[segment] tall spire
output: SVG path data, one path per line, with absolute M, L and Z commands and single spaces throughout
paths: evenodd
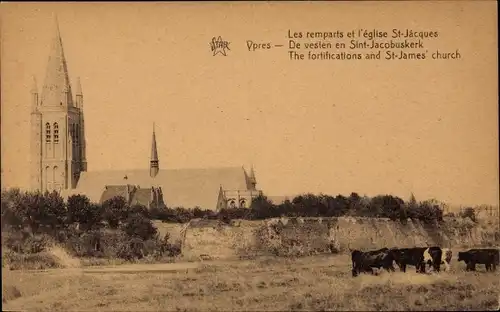
M 33 112 L 37 112 L 38 110 L 38 103 L 39 105 L 38 97 L 39 99 L 38 93 L 38 89 L 36 79 L 33 75 L 32 80 L 32 84 L 30 92 L 31 92 L 31 111 Z
M 157 174 L 159 170 L 159 162 L 158 157 L 156 140 L 155 131 L 155 125 L 153 122 L 152 146 L 151 149 L 150 169 L 150 176 L 154 178 Z
M 46 70 L 46 74 L 41 96 L 42 105 L 47 106 L 55 106 L 66 105 L 70 106 L 72 102 L 71 88 L 68 73 L 66 60 L 64 54 L 62 41 L 60 33 L 58 21 L 56 15 L 55 20 L 55 34 L 51 46 Z
M 34 75 L 32 78 L 32 84 L 30 92 L 33 94 L 34 94 L 38 93 L 38 90 L 36 78 Z

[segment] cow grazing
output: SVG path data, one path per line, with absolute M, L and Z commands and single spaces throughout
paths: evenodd
M 372 251 L 364 252 L 357 250 L 352 251 L 351 255 L 352 261 L 352 276 L 354 277 L 358 276 L 362 272 L 370 272 L 374 275 L 373 268 L 381 269 L 381 267 L 389 271 L 394 272 L 393 262 L 394 260 L 392 252 L 387 248 L 383 248 L 378 250 Z
M 444 269 L 445 271 L 449 271 L 450 269 L 450 265 L 452 258 L 452 251 L 448 248 L 443 248 L 442 251 L 441 264 L 444 264 L 445 268 Z
M 435 247 L 430 247 L 425 250 L 423 256 L 424 256 L 424 260 L 423 273 L 425 273 L 426 264 L 427 265 L 431 266 L 434 271 L 439 272 L 440 270 L 440 265 L 442 264 L 443 260 L 443 250 L 439 247 L 437 247 L 433 246 Z
M 416 267 L 416 271 L 417 273 L 421 272 L 425 272 L 424 252 L 428 249 L 424 247 L 415 247 L 413 248 L 394 248 L 390 250 L 396 263 L 399 267 L 402 272 L 406 272 L 407 265 L 411 265 Z
M 484 264 L 486 268 L 486 271 L 495 271 L 498 264 L 499 266 L 499 249 L 492 248 L 488 249 L 471 249 L 467 251 L 458 252 L 458 261 L 464 261 L 466 265 L 466 271 L 476 271 L 476 264 Z

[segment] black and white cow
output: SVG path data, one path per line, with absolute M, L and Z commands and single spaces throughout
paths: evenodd
M 442 251 L 442 257 L 441 264 L 443 264 L 445 266 L 444 271 L 449 271 L 451 266 L 450 265 L 452 258 L 452 253 L 451 249 L 447 248 L 443 248 Z
M 458 252 L 458 261 L 464 261 L 466 264 L 466 271 L 476 271 L 476 264 L 484 264 L 486 268 L 486 271 L 495 271 L 498 264 L 499 266 L 499 249 L 493 248 L 489 248 L 487 249 L 471 249 L 467 251 Z
M 440 271 L 440 267 L 443 262 L 443 251 L 440 247 L 434 246 L 432 247 L 428 247 L 424 252 L 424 265 L 423 269 L 425 274 L 426 265 L 429 265 L 434 271 L 438 272 Z
M 439 247 L 414 247 L 412 248 L 392 248 L 391 251 L 393 253 L 393 257 L 396 263 L 400 268 L 401 272 L 406 272 L 406 267 L 409 265 L 415 266 L 417 273 L 426 273 L 426 265 L 430 265 L 434 270 L 438 272 L 440 271 L 440 267 L 445 257 L 443 257 L 443 250 Z
M 362 272 L 370 272 L 374 275 L 373 268 L 381 269 L 381 267 L 389 271 L 395 272 L 393 265 L 394 260 L 392 252 L 387 248 L 383 248 L 378 250 L 364 252 L 357 250 L 351 251 L 352 265 L 352 276 L 354 277 L 358 276 Z

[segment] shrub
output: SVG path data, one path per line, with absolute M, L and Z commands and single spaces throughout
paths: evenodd
M 102 219 L 103 221 L 104 210 L 102 206 L 90 202 L 90 201 L 86 196 L 78 195 L 73 195 L 68 198 L 68 202 L 67 206 L 68 210 L 68 223 L 70 224 L 75 222 L 82 226 L 84 230 L 90 230 L 95 227 L 101 225 Z
M 148 240 L 153 238 L 157 236 L 157 231 L 156 227 L 152 224 L 151 220 L 147 218 L 140 214 L 133 214 L 128 217 L 123 227 L 124 232 L 129 236 L 133 238 L 133 237 L 137 237 L 143 240 Z
M 120 222 L 127 218 L 127 212 L 129 209 L 127 204 L 125 198 L 120 196 L 116 196 L 112 198 L 107 200 L 102 204 L 103 214 L 103 218 L 108 224 L 110 228 L 114 229 L 118 228 Z
M 475 210 L 471 207 L 468 207 L 464 209 L 463 212 L 461 212 L 460 216 L 463 218 L 470 218 L 473 222 L 477 222 L 477 219 Z

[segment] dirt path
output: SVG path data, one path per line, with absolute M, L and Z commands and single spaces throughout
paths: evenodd
M 10 271 L 13 273 L 19 272 L 24 274 L 31 273 L 44 274 L 42 273 L 53 274 L 80 273 L 96 274 L 115 273 L 124 273 L 173 272 L 191 270 L 202 268 L 211 267 L 234 266 L 243 267 L 254 264 L 264 262 L 270 258 L 263 257 L 258 259 L 248 260 L 214 260 L 195 262 L 158 263 L 154 264 L 144 264 L 144 263 L 98 266 L 75 268 L 59 268 L 39 270 L 32 270 Z M 323 255 L 319 255 L 302 258 L 297 260 L 299 266 L 306 266 L 311 268 L 316 267 L 323 267 L 329 265 L 330 261 L 325 261 L 327 257 Z

